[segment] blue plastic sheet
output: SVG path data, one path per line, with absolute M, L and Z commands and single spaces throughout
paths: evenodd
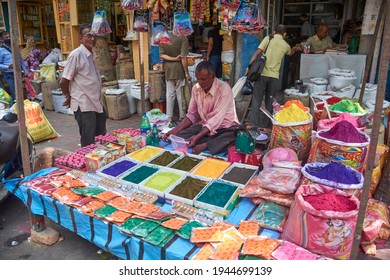
M 42 195 L 26 186 L 22 184 L 18 186 L 19 179 L 6 182 L 5 186 L 8 190 L 14 193 L 27 207 L 32 213 L 45 216 L 62 226 L 70 230 L 104 250 L 111 253 L 121 259 L 136 260 L 180 260 L 191 259 L 198 252 L 200 248 L 194 244 L 176 235 L 162 248 L 149 244 L 134 236 L 130 236 L 121 232 L 116 224 L 106 222 L 102 220 L 91 217 L 81 212 L 76 208 L 65 205 L 58 201 L 48 196 Z M 257 206 L 250 202 L 247 198 L 241 199 L 227 218 L 227 222 L 231 223 L 238 226 L 242 220 L 247 220 L 250 218 Z M 37 177 L 46 175 L 57 169 L 55 168 L 42 170 L 27 177 L 23 182 Z M 275 238 L 279 238 L 279 233 L 272 230 L 264 229 L 259 235 Z M 169 204 L 157 204 L 165 211 L 170 211 L 173 206 Z

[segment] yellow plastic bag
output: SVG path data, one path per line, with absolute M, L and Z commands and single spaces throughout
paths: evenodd
M 56 79 L 56 64 L 54 63 L 50 63 L 46 64 L 41 64 L 40 66 L 40 70 L 41 76 L 45 78 L 45 81 L 49 82 L 57 80 Z
M 24 107 L 26 120 L 26 124 L 27 130 L 31 137 L 34 142 L 37 143 L 45 140 L 52 139 L 57 137 L 57 133 L 51 125 L 44 114 L 39 104 L 35 102 L 31 102 L 30 100 L 24 100 Z M 14 108 L 16 114 L 16 105 Z

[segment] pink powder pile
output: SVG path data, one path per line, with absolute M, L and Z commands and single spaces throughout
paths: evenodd
M 357 205 L 347 197 L 334 194 L 335 193 L 322 193 L 324 194 L 314 195 L 304 197 L 304 200 L 308 202 L 315 209 L 321 211 L 329 211 L 346 212 L 354 210 L 357 208 Z
M 368 141 L 364 135 L 365 134 L 360 134 L 356 128 L 349 122 L 344 120 L 335 124 L 331 129 L 325 132 L 321 132 L 318 134 L 322 137 L 329 139 L 340 141 L 347 143 L 363 143 Z

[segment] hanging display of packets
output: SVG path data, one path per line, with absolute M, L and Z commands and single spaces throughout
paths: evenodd
M 154 21 L 153 24 L 153 45 L 156 46 L 165 45 L 169 45 L 171 44 L 171 40 L 169 35 L 167 29 L 166 25 L 160 21 Z
M 112 33 L 112 31 L 108 22 L 107 19 L 106 11 L 104 10 L 97 10 L 95 13 L 92 24 L 91 33 L 98 35 L 105 35 L 111 33 Z
M 236 14 L 237 9 L 232 9 L 224 7 L 220 7 L 219 12 L 219 17 L 218 21 L 221 22 L 221 30 L 229 32 L 231 31 L 231 27 L 230 25 L 232 21 Z
M 187 12 L 176 12 L 175 11 L 174 16 L 173 34 L 177 36 L 187 36 L 191 35 L 194 31 L 190 20 L 190 14 Z
M 221 0 L 220 2 L 220 6 L 226 8 L 233 10 L 238 8 L 239 4 L 240 4 L 240 0 Z
M 143 5 L 143 0 L 122 0 L 121 5 L 122 9 L 127 10 L 137 10 L 142 9 Z
M 243 33 L 250 32 L 254 32 L 258 31 L 262 29 L 263 25 L 260 14 L 260 10 L 258 8 L 257 4 L 243 1 L 241 1 L 231 25 L 232 29 Z
M 147 9 L 143 9 L 145 10 L 136 10 L 134 16 L 134 21 L 133 30 L 140 32 L 148 32 L 149 18 L 149 10 Z
M 190 3 L 190 18 L 192 23 L 199 23 L 199 25 L 203 25 L 204 22 L 208 23 L 211 21 L 210 6 L 210 0 L 191 0 Z

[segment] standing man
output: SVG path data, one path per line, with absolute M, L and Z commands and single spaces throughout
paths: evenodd
M 309 22 L 309 18 L 307 14 L 301 14 L 299 18 L 302 24 L 300 34 L 300 40 L 305 40 L 315 34 L 315 29 L 313 25 Z
M 335 44 L 329 35 L 329 28 L 327 24 L 326 23 L 322 23 L 317 27 L 316 32 L 316 34 L 308 38 L 306 44 L 310 44 L 310 52 L 312 53 L 316 53 L 320 54 L 325 53 L 326 49 L 333 47 Z
M 222 47 L 223 37 L 219 32 L 219 27 L 218 25 L 214 25 L 212 31 L 211 29 L 208 33 L 208 40 L 207 61 L 208 61 L 213 65 L 216 75 L 217 79 L 222 77 L 222 64 L 221 59 Z
M 196 66 L 195 75 L 197 79 L 197 84 L 193 87 L 188 112 L 183 120 L 174 128 L 167 133 L 166 136 L 172 135 L 176 135 L 189 141 L 188 147 L 193 147 L 192 152 L 197 154 L 208 148 L 211 154 L 218 154 L 235 141 L 234 130 L 239 124 L 237 116 L 231 87 L 227 83 L 215 78 L 215 74 L 214 69 L 211 63 L 207 61 L 202 61 Z
M 3 41 L 3 43 L 0 48 L 0 69 L 2 72 L 3 76 L 9 87 L 9 92 L 10 94 L 12 99 L 15 100 L 16 98 L 15 90 L 14 71 L 13 66 L 12 53 L 10 33 L 6 31 L 3 31 L 0 33 Z M 21 57 L 21 66 L 24 73 L 24 75 L 28 75 L 28 71 Z
M 173 116 L 175 101 L 177 97 L 179 111 L 179 119 L 182 120 L 186 116 L 182 106 L 183 88 L 186 84 L 186 78 L 189 82 L 191 78 L 188 71 L 187 57 L 189 49 L 189 43 L 187 37 L 170 34 L 171 38 L 171 45 L 165 45 L 160 47 L 160 56 L 164 61 L 166 85 L 166 110 L 171 122 L 173 121 Z
M 252 98 L 252 102 L 250 118 L 250 126 L 260 126 L 260 107 L 265 95 L 265 108 L 272 114 L 273 110 L 272 101 L 270 96 L 275 96 L 276 91 L 279 81 L 279 72 L 282 60 L 285 55 L 291 55 L 299 49 L 299 45 L 297 45 L 291 49 L 284 39 L 286 32 L 286 27 L 283 25 L 278 25 L 275 29 L 275 33 L 272 39 L 268 36 L 265 37 L 260 44 L 257 51 L 255 52 L 250 61 L 251 64 L 257 56 L 262 53 L 265 48 L 267 57 L 264 69 L 259 79 L 255 83 L 253 88 L 254 90 Z M 264 123 L 264 128 L 271 128 L 272 124 L 269 118 L 265 116 Z
M 63 105 L 72 109 L 79 127 L 81 147 L 94 143 L 95 136 L 106 134 L 106 113 L 103 108 L 101 101 L 101 82 L 100 73 L 95 64 L 95 57 L 92 51 L 96 43 L 96 35 L 91 33 L 91 24 L 81 24 L 79 29 L 81 45 L 70 53 L 67 60 L 60 83 L 60 87 L 66 98 L 66 100 Z

